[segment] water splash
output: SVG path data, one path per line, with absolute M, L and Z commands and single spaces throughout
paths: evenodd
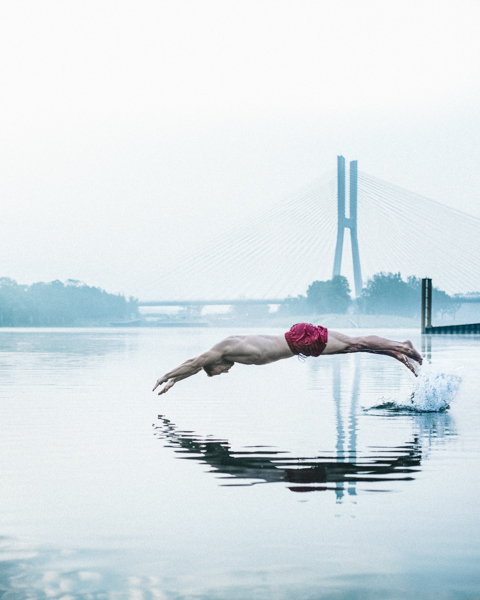
M 421 368 L 415 381 L 412 392 L 402 400 L 388 398 L 381 398 L 379 403 L 366 409 L 366 410 L 377 409 L 386 409 L 394 411 L 435 412 L 442 412 L 449 408 L 450 404 L 453 400 L 459 388 L 461 377 L 456 373 L 439 370 L 429 365 L 427 365 Z

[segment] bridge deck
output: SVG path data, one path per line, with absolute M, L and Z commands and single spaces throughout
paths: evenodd
M 285 298 L 281 299 L 277 298 L 263 299 L 249 299 L 242 298 L 238 299 L 222 300 L 217 299 L 203 300 L 196 299 L 192 300 L 162 300 L 140 301 L 136 304 L 140 307 L 174 306 L 211 306 L 234 305 L 281 304 L 285 302 Z

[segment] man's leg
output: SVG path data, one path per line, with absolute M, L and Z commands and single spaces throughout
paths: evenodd
M 422 357 L 415 349 L 410 341 L 401 342 L 390 340 L 374 335 L 354 337 L 348 336 L 339 332 L 328 330 L 328 343 L 322 355 L 358 352 L 364 352 L 382 354 L 393 357 L 403 363 L 408 368 L 415 373 L 415 368 L 409 360 L 410 359 L 422 364 Z

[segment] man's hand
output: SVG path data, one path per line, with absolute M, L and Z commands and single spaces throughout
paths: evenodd
M 176 380 L 175 378 L 171 378 L 167 380 L 163 378 L 162 378 L 158 380 L 155 386 L 152 391 L 156 390 L 159 385 L 166 384 L 159 390 L 158 395 L 160 395 L 165 393 L 175 384 Z
M 154 391 L 164 383 L 164 387 L 159 390 L 158 394 L 160 395 L 167 392 L 176 382 L 187 378 L 200 372 L 205 365 L 221 360 L 224 352 L 224 345 L 229 340 L 218 343 L 215 347 L 199 356 L 188 360 L 178 367 L 170 371 L 157 380 L 156 384 L 152 391 Z

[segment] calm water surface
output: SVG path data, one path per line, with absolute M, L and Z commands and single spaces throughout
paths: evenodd
M 403 399 L 411 393 L 414 376 L 390 358 L 364 355 L 285 361 L 262 367 L 237 365 L 228 375 L 209 379 L 203 373 L 176 385 L 165 397 L 150 393 L 158 376 L 233 332 L 225 329 L 49 330 L 1 330 L 0 335 L 0 594 L 2 598 L 167 599 L 480 598 L 480 510 L 478 475 L 480 471 L 480 338 L 476 336 L 436 336 L 424 341 L 424 352 L 436 369 L 458 370 L 464 380 L 449 410 L 439 413 L 394 412 L 387 410 L 364 410 L 383 399 Z M 391 330 L 377 333 L 396 339 L 410 338 L 421 349 L 421 339 L 416 331 Z

